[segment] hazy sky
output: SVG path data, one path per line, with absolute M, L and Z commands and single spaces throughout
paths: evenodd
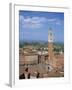
M 63 42 L 64 40 L 64 13 L 52 12 L 47 12 L 33 11 L 21 11 L 20 9 L 19 14 L 19 39 L 22 40 L 37 40 L 48 41 L 48 32 L 49 28 L 53 28 L 52 29 L 54 35 L 55 41 Z

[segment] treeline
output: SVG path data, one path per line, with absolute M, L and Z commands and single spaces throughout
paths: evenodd
M 54 47 L 53 51 L 58 52 L 62 51 L 63 53 L 64 51 L 64 44 L 62 43 L 54 43 Z
M 30 45 L 30 46 L 41 47 L 47 47 L 48 46 L 48 42 L 20 42 L 19 45 L 20 48 Z
M 40 41 L 42 42 L 21 42 L 19 43 L 19 47 L 22 48 L 30 45 L 31 46 L 36 49 L 39 49 L 43 48 L 41 49 L 48 48 L 48 42 L 44 42 Z M 63 53 L 64 51 L 64 44 L 59 42 L 55 42 L 54 44 L 53 42 L 53 51 L 58 52 L 62 51 Z

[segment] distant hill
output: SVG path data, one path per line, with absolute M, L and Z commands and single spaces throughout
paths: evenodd
M 28 45 L 39 46 L 43 47 L 41 46 L 46 47 L 48 46 L 48 41 L 44 41 L 38 40 L 40 41 L 34 40 L 27 40 L 23 41 L 23 40 L 19 42 L 19 46 L 22 47 Z M 54 45 L 62 45 L 63 47 L 64 43 L 62 42 L 54 42 Z

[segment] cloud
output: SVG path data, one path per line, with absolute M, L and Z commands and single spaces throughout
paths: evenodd
M 61 23 L 60 22 L 56 22 L 56 25 L 61 25 Z
M 62 25 L 63 23 L 63 21 L 62 20 L 53 18 L 54 19 L 48 19 L 48 22 L 54 24 L 58 25 Z
M 20 16 L 19 18 L 21 27 L 26 28 L 39 28 L 43 26 L 43 24 L 46 20 L 46 18 L 40 17 L 25 17 L 21 15 Z
M 48 19 L 48 22 L 55 22 L 57 20 L 53 18 L 52 19 Z
M 56 25 L 60 25 L 59 26 L 63 24 L 63 21 L 61 20 L 57 20 L 56 23 Z
M 45 24 L 49 23 L 59 25 L 61 25 L 61 21 L 55 18 L 51 18 L 41 17 L 34 17 L 36 16 L 32 17 L 25 17 L 21 15 L 19 16 L 19 20 L 21 28 L 40 28 L 44 26 Z

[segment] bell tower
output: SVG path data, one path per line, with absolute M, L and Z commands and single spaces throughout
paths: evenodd
M 54 41 L 52 29 L 50 28 L 49 27 L 48 34 L 48 53 L 49 59 L 48 57 L 49 64 L 51 64 L 52 66 L 53 60 L 53 55 L 54 57 L 53 50 L 53 41 Z

